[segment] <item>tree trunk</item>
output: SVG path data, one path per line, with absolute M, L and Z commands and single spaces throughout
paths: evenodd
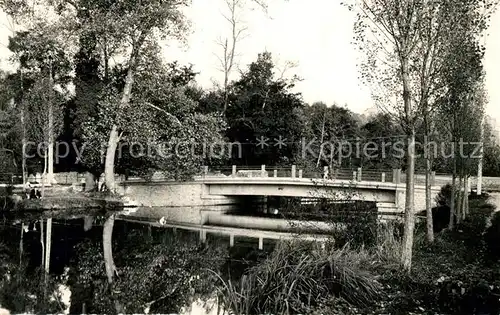
M 51 61 L 49 71 L 50 71 L 49 76 L 49 84 L 50 92 L 49 90 L 48 115 L 48 159 L 47 164 L 48 162 L 47 178 L 47 182 L 51 184 L 54 182 L 54 169 L 53 171 L 54 163 L 54 124 L 53 101 L 53 96 L 52 98 L 53 90 L 53 82 L 52 65 Z
M 139 55 L 139 51 L 145 39 L 146 35 L 143 31 L 139 36 L 137 41 L 133 47 L 129 61 L 129 65 L 121 99 L 117 109 L 117 116 L 119 116 L 122 109 L 129 105 L 134 81 L 135 70 L 138 62 Z M 108 140 L 108 145 L 106 150 L 105 171 L 105 183 L 109 191 L 113 193 L 116 191 L 116 186 L 115 181 L 114 170 L 115 156 L 118 143 L 120 139 L 117 122 L 112 125 Z
M 425 193 L 426 215 L 426 221 L 427 239 L 429 243 L 434 243 L 433 218 L 432 206 L 431 193 L 432 195 L 431 188 L 432 184 L 431 180 L 432 166 L 433 156 L 433 152 L 430 152 L 429 145 L 429 138 L 433 130 L 429 116 L 427 100 L 423 102 L 424 112 L 424 145 L 426 165 L 425 176 Z
M 103 255 L 105 264 L 105 268 L 108 281 L 108 285 L 111 297 L 114 301 L 115 309 L 118 314 L 123 312 L 123 308 L 120 302 L 116 298 L 114 294 L 114 290 L 113 286 L 114 282 L 114 276 L 116 272 L 116 267 L 114 263 L 112 251 L 112 236 L 115 218 L 112 214 L 105 222 L 103 228 Z
M 458 197 L 457 195 L 457 200 L 455 203 L 456 223 L 457 225 L 461 223 L 462 219 L 462 207 L 463 201 L 462 203 L 463 198 L 462 189 L 462 176 L 460 173 L 458 177 L 457 191 Z
M 45 271 L 47 275 L 50 271 L 50 263 L 51 247 L 51 243 L 52 223 L 52 218 L 47 218 L 46 240 L 45 245 Z
M 482 194 L 482 177 L 483 169 L 484 149 L 484 116 L 483 116 L 481 121 L 480 134 L 480 158 L 478 162 L 477 179 L 477 185 L 476 192 L 478 196 Z
M 45 196 L 45 183 L 47 178 L 46 173 L 47 175 L 47 157 L 48 155 L 47 150 L 46 148 L 44 155 L 44 169 L 42 174 L 41 183 L 42 181 L 41 197 L 44 198 Z
M 112 236 L 114 224 L 114 215 L 111 215 L 105 222 L 103 228 L 103 252 L 105 263 L 106 273 L 108 280 L 108 284 L 112 284 L 114 279 L 114 275 L 116 270 L 112 254 Z
M 323 145 L 325 129 L 326 112 L 326 108 L 323 117 L 321 134 L 320 141 L 320 149 L 317 161 L 316 166 L 318 169 L 323 153 Z
M 468 196 L 467 187 L 467 176 L 464 176 L 463 179 L 463 186 L 462 205 L 462 221 L 466 219 L 467 213 Z
M 25 107 L 24 109 L 25 103 L 23 99 L 22 98 L 21 102 L 21 106 L 20 119 L 22 131 L 22 167 L 23 187 L 23 191 L 25 190 L 25 186 L 27 181 L 27 176 L 26 155 L 26 151 L 25 153 L 27 141 L 26 136 L 25 114 Z M 23 97 L 24 99 L 24 93 L 23 76 L 22 67 L 20 67 L 21 90 L 22 95 L 23 93 Z
M 415 134 L 413 130 L 408 138 L 408 150 L 406 176 L 406 198 L 405 202 L 404 225 L 403 245 L 401 261 L 404 268 L 408 273 L 411 269 L 413 244 L 415 220 L 414 215 L 414 179 L 415 157 L 414 153 L 415 141 Z
M 467 178 L 466 187 L 466 191 L 467 201 L 465 205 L 465 213 L 467 217 L 469 214 L 469 192 L 471 188 L 470 177 L 470 175 L 468 175 Z
M 229 74 L 227 69 L 225 69 L 224 74 L 224 96 L 223 113 L 225 117 L 228 106 L 228 96 L 229 98 L 228 90 L 229 78 Z M 226 42 L 227 44 L 227 41 Z M 226 65 L 225 66 L 226 68 Z
M 433 219 L 432 207 L 431 198 L 431 173 L 432 171 L 431 158 L 429 154 L 427 154 L 426 159 L 426 167 L 425 182 L 426 216 L 427 239 L 430 243 L 434 242 Z M 428 144 L 427 137 L 425 137 L 425 147 L 428 153 L 428 147 L 427 149 Z
M 411 94 L 409 72 L 409 61 L 407 56 L 401 57 L 401 64 L 403 87 L 403 96 L 406 120 L 407 126 L 405 126 L 407 130 L 407 141 L 408 139 L 406 174 L 406 196 L 404 220 L 404 231 L 401 255 L 401 263 L 406 272 L 410 272 L 411 268 L 414 230 L 415 223 L 414 218 L 414 179 L 415 157 L 414 151 L 415 149 L 415 130 L 412 117 Z
M 22 105 L 21 114 L 21 118 L 22 138 L 22 142 L 21 140 L 22 146 L 22 175 L 23 187 L 23 191 L 25 191 L 26 184 L 27 180 L 27 176 L 26 155 L 26 149 L 27 143 L 26 136 L 25 117 L 24 104 Z
M 117 147 L 119 140 L 118 128 L 116 124 L 114 124 L 110 133 L 108 141 L 108 144 L 106 152 L 105 165 L 105 183 L 109 191 L 114 193 L 116 190 L 115 176 L 114 171 L 115 155 Z
M 50 269 L 50 264 L 51 246 L 51 242 L 52 222 L 52 218 L 47 218 L 46 240 L 45 241 L 45 261 L 44 265 L 45 269 L 44 276 L 44 297 L 48 296 L 47 295 L 48 287 L 48 281 Z
M 228 89 L 229 85 L 229 77 L 231 73 L 234 64 L 234 60 L 237 41 L 238 41 L 239 33 L 237 29 L 236 10 L 236 1 L 233 1 L 230 5 L 231 16 L 230 17 L 231 26 L 232 34 L 232 38 L 231 47 L 228 54 L 228 41 L 227 38 L 224 47 L 224 105 L 223 112 L 225 116 L 229 104 L 228 99 L 229 93 Z
M 27 181 L 27 175 L 26 156 L 26 151 L 25 153 L 26 147 L 26 140 L 24 128 L 24 119 L 21 120 L 23 120 L 22 125 L 23 123 L 23 129 L 22 148 L 22 175 L 23 187 L 23 191 L 25 191 L 25 189 Z M 21 115 L 24 116 L 24 113 Z
M 44 234 L 44 220 L 42 219 L 40 219 L 40 234 L 41 252 L 41 264 L 43 269 L 45 269 L 45 253 Z
M 19 246 L 19 266 L 23 265 L 22 264 L 22 258 L 24 250 L 23 242 L 24 240 L 24 230 L 25 226 L 24 222 L 21 222 L 21 232 Z
M 335 152 L 334 151 L 334 147 L 331 148 L 330 156 L 330 160 L 329 164 L 332 175 L 333 177 L 335 168 L 334 165 L 334 156 Z
M 456 187 L 456 162 L 454 157 L 454 168 L 452 176 L 452 183 L 450 201 L 450 208 L 449 227 L 448 225 L 449 230 L 453 230 L 454 228 L 455 218 L 455 207 Z

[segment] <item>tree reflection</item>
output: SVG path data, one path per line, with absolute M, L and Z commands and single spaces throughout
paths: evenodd
M 12 313 L 60 313 L 65 309 L 60 302 L 60 297 L 56 289 L 56 278 L 46 275 L 44 269 L 40 266 L 41 260 L 37 259 L 37 265 L 33 265 L 31 259 L 31 255 L 38 251 L 33 249 L 33 245 L 38 244 L 40 233 L 33 228 L 25 233 L 25 228 L 30 225 L 20 224 L 4 224 L 0 228 L 0 305 Z M 46 296 L 45 292 L 53 292 Z
M 13 313 L 63 313 L 65 309 L 60 288 L 68 287 L 71 291 L 71 306 L 68 313 L 180 313 L 182 309 L 200 298 L 204 300 L 215 296 L 217 283 L 216 274 L 210 271 L 220 272 L 227 263 L 227 242 L 223 244 L 211 238 L 207 244 L 201 244 L 197 234 L 181 230 L 177 231 L 119 220 L 115 213 L 94 218 L 94 228 L 84 231 L 85 222 L 81 217 L 76 220 L 53 219 L 52 236 L 48 238 L 46 225 L 41 233 L 42 223 L 39 218 L 36 223 L 26 221 L 24 225 L 18 224 L 6 224 L 0 228 L 0 305 Z M 27 226 L 29 231 L 21 233 L 21 229 Z M 42 255 L 42 242 L 45 251 Z
M 226 261 L 227 256 L 226 245 L 207 245 L 199 243 L 197 235 L 179 232 L 175 233 L 171 230 L 124 222 L 119 220 L 115 224 L 116 216 L 111 216 L 105 219 L 102 232 L 102 252 L 97 239 L 90 239 L 78 245 L 78 253 L 76 257 L 74 277 L 73 281 L 76 285 L 72 289 L 74 295 L 72 311 L 81 312 L 84 303 L 88 313 L 113 313 L 117 312 L 132 313 L 179 313 L 183 307 L 189 305 L 198 298 L 212 297 L 215 292 L 216 276 L 207 269 L 219 270 Z
M 113 300 L 115 308 L 117 314 L 123 313 L 123 307 L 119 300 L 116 298 L 114 290 L 114 281 L 115 273 L 117 272 L 113 257 L 112 248 L 112 237 L 115 218 L 114 214 L 108 217 L 105 222 L 103 228 L 103 235 L 102 239 L 103 245 L 103 255 L 105 267 L 106 274 L 108 281 L 108 288 L 110 295 Z

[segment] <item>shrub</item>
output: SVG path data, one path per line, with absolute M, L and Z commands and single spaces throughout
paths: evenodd
M 440 191 L 435 198 L 436 204 L 439 206 L 450 206 L 451 196 L 452 190 L 452 186 L 451 184 L 447 184 L 444 186 L 442 186 Z
M 313 249 L 310 244 L 294 242 L 283 242 L 278 244 L 274 252 L 260 264 L 251 268 L 244 274 L 239 283 L 224 280 L 221 293 L 223 306 L 237 314 L 270 313 L 276 314 L 307 313 L 333 297 L 340 297 L 352 305 L 361 306 L 367 306 L 377 299 L 380 293 L 381 287 L 372 274 L 365 267 L 372 258 L 367 251 L 353 251 L 347 246 L 340 250 L 330 249 Z
M 333 236 L 339 248 L 347 244 L 357 248 L 375 246 L 377 239 L 378 211 L 375 202 L 353 201 L 337 202 L 326 199 L 321 199 L 317 204 L 293 206 L 289 209 L 284 209 L 284 219 L 292 219 L 321 221 L 326 222 L 336 227 L 342 226 L 342 229 L 334 229 Z
M 355 201 L 349 203 L 337 205 L 331 211 L 334 223 L 340 222 L 345 224 L 346 228 L 334 235 L 336 243 L 340 246 L 348 244 L 356 248 L 367 247 L 373 247 L 377 242 L 378 220 L 378 211 L 375 203 Z
M 500 259 L 500 212 L 496 212 L 493 216 L 491 221 L 491 225 L 489 226 L 484 234 L 484 239 L 486 246 L 488 256 L 492 259 L 496 260 Z

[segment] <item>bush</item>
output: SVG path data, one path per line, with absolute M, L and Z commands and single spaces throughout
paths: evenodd
M 321 221 L 326 222 L 334 226 L 342 226 L 342 229 L 335 229 L 333 236 L 339 248 L 349 244 L 353 247 L 357 248 L 374 246 L 377 240 L 378 210 L 375 202 L 355 201 L 347 201 L 341 203 L 326 199 L 322 199 L 316 204 L 295 206 L 284 210 L 283 217 L 292 221 L 292 219 Z
M 222 302 L 225 307 L 237 314 L 271 313 L 275 314 L 308 313 L 334 297 L 340 298 L 352 305 L 363 307 L 371 304 L 380 296 L 381 287 L 374 275 L 369 272 L 366 266 L 373 257 L 366 251 L 353 251 L 348 246 L 340 250 L 328 249 L 314 249 L 309 243 L 283 242 L 278 244 L 274 252 L 260 264 L 249 269 L 243 276 L 240 282 L 235 284 L 230 281 L 225 281 L 222 290 Z
M 437 206 L 432 209 L 433 215 L 433 222 L 434 232 L 438 233 L 447 228 L 449 224 L 452 184 L 448 184 L 443 186 L 435 199 Z M 479 196 L 474 193 L 469 195 L 469 203 L 471 211 L 469 218 L 468 217 L 469 222 L 464 224 L 466 228 L 471 226 L 471 223 L 480 229 L 481 224 L 477 225 L 478 222 L 484 222 L 484 219 L 490 215 L 493 210 L 493 207 L 487 203 L 488 196 L 486 193 Z M 425 216 L 427 211 L 423 211 L 418 214 L 424 216 Z M 458 197 L 458 190 L 457 195 Z
M 452 190 L 452 186 L 451 184 L 447 184 L 444 186 L 442 186 L 440 191 L 436 197 L 435 198 L 436 203 L 438 206 L 450 206 L 451 196 Z
M 421 307 L 431 313 L 462 314 L 496 314 L 500 308 L 498 297 L 500 292 L 500 269 L 498 265 L 488 264 L 484 257 L 486 247 L 483 235 L 486 229 L 486 223 L 494 208 L 484 197 L 470 198 L 470 212 L 467 218 L 452 231 L 445 231 L 438 236 L 432 245 L 425 242 L 416 242 L 413 264 L 413 269 L 411 277 L 387 277 L 389 281 L 402 292 L 399 296 L 398 307 L 404 305 L 412 308 Z M 416 240 L 425 235 L 425 229 L 416 233 Z M 491 245 L 495 246 L 493 232 L 491 232 Z M 487 230 L 494 231 L 495 227 Z M 492 247 L 491 251 L 497 250 Z
M 342 210 L 337 207 L 331 210 L 335 222 L 345 223 L 346 228 L 338 232 L 334 237 L 338 246 L 345 246 L 347 243 L 356 248 L 367 247 L 373 247 L 377 242 L 378 220 L 378 211 L 375 203 L 354 201 L 346 204 L 340 204 L 344 207 Z
M 500 259 L 500 212 L 496 212 L 493 217 L 491 221 L 491 225 L 489 226 L 484 234 L 484 240 L 486 245 L 487 253 L 489 257 L 488 258 L 496 260 Z
M 433 220 L 433 229 L 434 233 L 438 233 L 444 230 L 449 226 L 450 208 L 448 205 L 441 205 L 432 208 Z M 426 224 L 425 220 L 418 224 L 418 228 L 423 227 L 424 232 L 426 228 Z M 426 210 L 425 210 L 418 213 L 418 216 L 426 217 Z

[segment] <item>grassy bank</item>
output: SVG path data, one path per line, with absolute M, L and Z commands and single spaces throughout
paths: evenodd
M 330 244 L 322 248 L 309 243 L 291 242 L 280 243 L 266 259 L 250 267 L 237 279 L 221 281 L 221 293 L 223 304 L 237 313 L 310 314 L 498 314 L 500 307 L 500 264 L 495 249 L 499 240 L 500 217 L 495 217 L 489 227 L 487 222 L 494 210 L 485 196 L 470 198 L 470 216 L 453 231 L 445 230 L 438 233 L 434 244 L 428 244 L 425 239 L 425 224 L 417 226 L 412 271 L 410 275 L 403 273 L 399 266 L 400 230 L 398 226 L 378 226 L 370 246 L 363 246 L 355 236 L 357 232 L 366 235 L 363 231 L 349 231 L 343 240 L 352 241 L 345 244 Z

